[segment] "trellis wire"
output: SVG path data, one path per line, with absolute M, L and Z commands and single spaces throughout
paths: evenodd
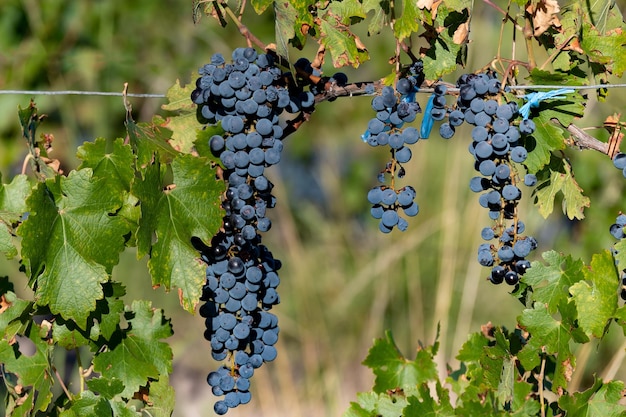
M 48 91 L 34 90 L 0 90 L 0 95 L 53 95 L 57 96 L 68 95 L 106 96 L 145 98 L 166 98 L 166 94 L 132 93 L 113 92 L 93 91 L 69 90 Z M 512 90 L 550 89 L 568 88 L 578 90 L 605 89 L 612 88 L 625 88 L 626 84 L 598 84 L 589 86 L 581 85 L 576 86 L 562 85 L 509 85 L 508 87 Z M 432 89 L 424 89 L 425 93 Z
M 130 93 L 125 94 L 121 92 L 86 91 L 74 90 L 45 91 L 33 90 L 0 90 L 0 94 L 8 95 L 12 94 L 13 95 L 77 95 L 100 96 L 116 96 L 123 97 L 121 96 L 144 98 L 166 98 L 165 94 Z

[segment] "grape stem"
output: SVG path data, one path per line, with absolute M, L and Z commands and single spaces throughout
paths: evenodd
M 286 126 L 280 139 L 283 140 L 290 135 L 297 131 L 302 125 L 304 123 L 310 119 L 312 112 L 307 112 L 303 111 L 297 115 L 294 119 L 288 121 Z
M 517 29 L 521 31 L 522 27 L 510 16 L 510 14 L 499 6 L 493 3 L 492 1 L 488 0 L 483 0 L 484 2 L 485 3 L 495 9 L 499 12 L 504 15 L 504 20 L 509 20 L 514 24 Z
M 249 44 L 253 44 L 264 51 L 267 50 L 267 46 L 248 29 L 246 25 L 244 25 L 226 3 L 223 0 L 216 3 L 220 6 L 220 7 L 232 21 L 237 27 L 242 36 L 244 36 L 249 43 Z M 243 9 L 240 10 L 243 12 Z
M 72 394 L 69 391 L 63 380 L 63 379 L 60 375 L 57 368 L 53 366 L 53 369 L 61 388 L 69 400 L 71 401 L 73 398 Z

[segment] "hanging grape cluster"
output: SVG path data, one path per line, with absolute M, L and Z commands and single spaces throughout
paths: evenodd
M 224 214 L 221 231 L 214 236 L 208 246 L 198 241 L 194 242 L 206 264 L 206 281 L 202 292 L 200 313 L 205 319 L 206 327 L 205 338 L 210 342 L 212 358 L 226 363 L 208 376 L 208 382 L 216 396 L 224 396 L 213 406 L 218 415 L 225 414 L 229 409 L 250 401 L 250 378 L 263 363 L 275 360 L 277 353 L 275 347 L 279 331 L 277 317 L 268 311 L 281 301 L 277 291 L 281 264 L 261 242 L 261 233 L 270 230 L 271 222 L 265 212 L 276 205 L 275 198 L 271 193 L 273 185 L 265 175 L 265 169 L 280 162 L 283 145 L 284 130 L 279 116 L 284 112 L 297 113 L 304 110 L 312 111 L 315 96 L 309 91 L 299 91 L 291 96 L 287 84 L 290 78 L 277 66 L 273 55 L 259 54 L 252 48 L 238 48 L 232 54 L 232 63 L 227 63 L 221 54 L 214 54 L 210 63 L 202 67 L 191 98 L 198 106 L 198 118 L 202 123 L 220 126 L 224 133 L 213 135 L 209 140 L 210 151 L 220 160 L 227 187 L 222 203 Z
M 448 139 L 454 136 L 457 127 L 465 122 L 473 127 L 471 133 L 472 142 L 469 146 L 469 150 L 475 161 L 475 170 L 481 175 L 471 178 L 470 187 L 473 192 L 480 193 L 479 204 L 488 210 L 489 217 L 494 223 L 481 231 L 482 238 L 487 242 L 480 245 L 478 251 L 478 261 L 481 265 L 492 268 L 489 278 L 494 285 L 504 282 L 514 286 L 530 266 L 527 256 L 538 247 L 534 237 L 523 235 L 526 225 L 519 219 L 517 207 L 522 195 L 520 183 L 530 186 L 536 185 L 537 179 L 534 174 L 526 174 L 522 177 L 519 171 L 519 165 L 524 163 L 528 153 L 523 144 L 534 132 L 535 126 L 532 120 L 525 118 L 521 120 L 517 102 L 506 102 L 501 96 L 501 83 L 492 72 L 478 74 L 467 74 L 460 77 L 457 83 L 459 94 L 455 103 L 449 107 L 446 103 L 446 86 L 437 85 L 430 100 L 429 117 L 433 120 L 448 119 L 440 125 L 439 132 L 442 137 Z
M 372 204 L 371 213 L 372 217 L 380 220 L 379 229 L 384 233 L 389 233 L 395 227 L 404 232 L 408 227 L 408 221 L 399 215 L 399 208 L 407 216 L 411 217 L 418 214 L 419 207 L 415 201 L 416 193 L 412 186 L 397 187 L 396 178 L 404 178 L 405 170 L 402 165 L 409 162 L 412 156 L 412 152 L 409 146 L 415 144 L 420 138 L 419 131 L 413 127 L 405 127 L 404 124 L 413 122 L 421 109 L 419 105 L 415 100 L 415 95 L 424 79 L 422 62 L 418 61 L 409 67 L 409 76 L 400 78 L 396 84 L 396 88 L 385 86 L 382 90 L 381 95 L 374 96 L 371 105 L 377 115 L 369 121 L 366 132 L 362 135 L 362 139 L 372 147 L 384 146 L 390 148 L 391 158 L 379 175 L 379 182 L 383 184 L 372 188 L 367 194 L 368 202 Z

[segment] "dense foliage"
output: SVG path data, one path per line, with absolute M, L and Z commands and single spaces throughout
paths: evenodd
M 519 210 L 522 183 L 531 188 L 537 210 L 546 218 L 558 200 L 569 219 L 583 219 L 591 202 L 574 177 L 574 168 L 562 151 L 569 146 L 606 153 L 606 162 L 624 171 L 626 159 L 619 149 L 624 124 L 617 115 L 606 114 L 607 144 L 589 135 L 574 123 L 583 116 L 590 91 L 601 100 L 609 93 L 609 84 L 626 71 L 624 21 L 619 9 L 611 2 L 512 1 L 505 8 L 486 2 L 502 16 L 502 30 L 512 28 L 511 45 L 520 36 L 526 48 L 522 56 L 501 56 L 449 83 L 441 79 L 466 63 L 468 49 L 479 47 L 481 40 L 470 42 L 473 1 L 380 2 L 347 0 L 324 3 L 252 1 L 249 5 L 195 0 L 193 20 L 208 14 L 207 24 L 236 25 L 247 44 L 227 58 L 207 52 L 207 63 L 193 75 L 196 84 L 172 86 L 163 109 L 177 115 L 137 124 L 126 101 L 126 139 L 88 141 L 76 150 L 80 165 L 66 174 L 50 152 L 53 136 L 40 134 L 43 118 L 33 100 L 17 112 L 28 153 L 22 173 L 0 185 L 0 249 L 8 259 L 18 257 L 33 298 L 18 298 L 14 287 L 17 277 L 0 277 L 0 354 L 8 415 L 171 415 L 175 401 L 169 378 L 172 369 L 171 326 L 163 311 L 140 299 L 124 306 L 125 287 L 110 277 L 123 249 L 135 246 L 139 258 L 147 256 L 153 287 L 177 288 L 181 305 L 193 313 L 198 304 L 206 325 L 207 352 L 223 364 L 208 372 L 207 381 L 218 398 L 214 410 L 218 415 L 250 401 L 254 370 L 277 357 L 278 322 L 269 309 L 279 303 L 277 272 L 282 265 L 260 241 L 271 225 L 265 211 L 276 204 L 265 169 L 279 163 L 286 138 L 316 121 L 315 107 L 336 106 L 346 97 L 370 96 L 374 115 L 354 144 L 386 148 L 391 156 L 379 176 L 380 185 L 362 192 L 383 233 L 412 233 L 404 216 L 417 216 L 419 197 L 402 168 L 433 129 L 452 146 L 466 146 L 480 176 L 465 179 L 488 211 L 477 258 L 492 283 L 506 282 L 523 307 L 514 325 L 489 325 L 470 335 L 456 357 L 462 364 L 442 378 L 437 369 L 438 342 L 419 348 L 413 359 L 402 355 L 390 332 L 375 342 L 363 364 L 372 369 L 376 378 L 372 391 L 358 395 L 345 416 L 490 416 L 625 415 L 623 381 L 598 379 L 586 390 L 569 389 L 576 364 L 575 346 L 602 340 L 611 327 L 620 327 L 626 336 L 626 308 L 619 300 L 625 296 L 626 246 L 623 214 L 604 229 L 618 240 L 613 248 L 599 249 L 588 261 L 554 250 L 542 253 L 543 261 L 528 261 L 538 242 L 526 234 Z M 349 80 L 341 71 L 326 76 L 321 69 L 326 58 L 336 67 L 361 68 L 373 56 L 360 35 L 364 23 L 370 36 L 391 31 L 390 74 L 377 80 Z M 266 45 L 244 25 L 245 7 L 259 14 L 275 12 L 275 44 Z M 60 351 L 89 351 L 89 364 L 78 359 L 79 387 L 69 387 L 59 374 L 55 360 Z M 313 41 L 318 43 L 316 56 L 290 61 L 289 51 Z M 471 140 L 464 141 L 461 124 L 471 125 Z M 502 35 L 498 46 L 509 45 Z

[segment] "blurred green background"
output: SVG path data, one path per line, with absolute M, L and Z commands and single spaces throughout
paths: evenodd
M 320 104 L 311 121 L 289 138 L 282 164 L 270 173 L 279 203 L 270 215 L 274 229 L 263 238 L 276 257 L 283 261 L 280 290 L 282 303 L 274 309 L 282 325 L 278 359 L 255 373 L 252 404 L 229 411 L 230 416 L 339 416 L 359 391 L 369 390 L 374 378 L 361 364 L 373 340 L 391 328 L 400 347 L 409 357 L 421 343 L 432 344 L 439 324 L 441 333 L 440 373 L 446 375 L 446 365 L 459 366 L 454 357 L 467 335 L 489 321 L 511 327 L 523 307 L 507 293 L 507 286 L 494 287 L 486 281 L 487 272 L 475 260 L 481 228 L 489 224 L 487 215 L 468 188 L 474 165 L 467 151 L 469 132 L 461 129 L 450 142 L 436 136 L 416 144 L 405 181 L 416 187 L 421 213 L 410 221 L 409 231 L 382 235 L 370 215 L 366 195 L 389 154 L 363 144 L 359 138 L 372 114 L 369 98 L 347 98 Z M 228 56 L 233 48 L 246 44 L 233 26 L 223 29 L 207 16 L 194 26 L 191 1 L 113 0 L 104 1 L 4 0 L 0 8 L 0 89 L 82 90 L 121 91 L 125 81 L 133 93 L 164 93 L 177 79 L 189 83 L 190 73 L 208 61 L 215 51 Z M 590 259 L 591 254 L 610 247 L 613 242 L 607 230 L 620 209 L 626 210 L 626 181 L 604 154 L 567 150 L 579 182 L 593 202 L 584 222 L 568 221 L 558 210 L 546 221 L 539 216 L 526 196 L 521 211 L 528 233 L 537 237 L 543 250 L 554 249 Z M 113 277 L 127 285 L 126 301 L 146 297 L 172 318 L 175 334 L 170 340 L 175 354 L 172 380 L 177 396 L 176 417 L 211 416 L 213 399 L 204 378 L 213 367 L 208 343 L 203 340 L 203 320 L 180 309 L 177 294 L 151 289 L 145 258 L 137 262 L 134 250 L 125 251 Z M 124 108 L 120 97 L 58 96 L 34 96 L 41 113 L 49 115 L 40 131 L 54 134 L 52 157 L 60 159 L 66 172 L 76 166 L 75 147 L 97 137 L 124 137 Z M 16 107 L 28 105 L 30 96 L 0 95 L 0 171 L 6 184 L 20 169 L 27 150 L 20 136 Z M 626 369 L 622 368 L 623 336 L 615 327 L 600 347 L 594 342 L 583 348 L 574 380 L 581 388 L 589 385 L 593 374 L 626 379 Z M 492 9 L 477 1 L 470 36 L 468 70 L 485 66 L 496 55 L 501 17 Z M 391 72 L 387 61 L 394 51 L 393 40 L 388 34 L 365 39 L 373 59 L 357 70 L 344 69 L 352 81 L 375 80 Z M 606 103 L 598 103 L 592 94 L 581 126 L 599 126 L 606 116 L 624 110 L 626 96 L 614 90 Z M 159 112 L 164 99 L 131 99 L 135 120 L 146 121 Z M 26 296 L 27 283 L 16 260 L 0 259 L 0 274 L 10 276 L 19 292 Z M 267 43 L 273 42 L 273 16 L 267 14 L 247 21 L 253 33 Z M 312 58 L 316 47 L 310 43 L 304 51 L 291 51 L 292 61 L 301 56 Z M 606 141 L 606 132 L 598 128 L 590 132 Z M 511 39 L 511 29 L 507 26 L 504 39 Z M 456 74 L 445 79 L 454 83 Z

